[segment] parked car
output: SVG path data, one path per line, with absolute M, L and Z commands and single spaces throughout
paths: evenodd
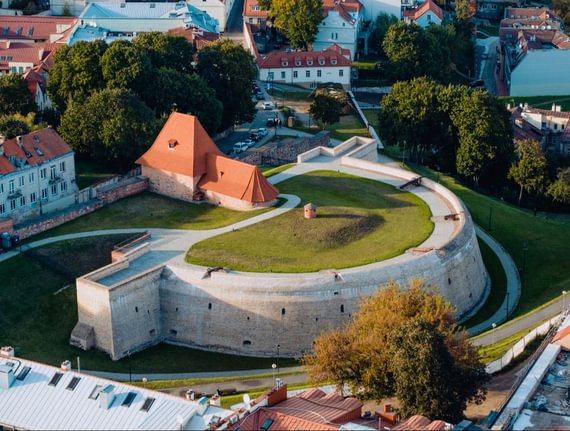
M 485 84 L 483 80 L 475 80 L 470 83 L 470 87 L 475 88 L 485 88 Z
M 273 106 L 271 102 L 264 102 L 263 105 L 263 109 L 266 110 L 272 110 L 273 108 Z
M 233 149 L 235 154 L 239 154 L 246 151 L 249 147 L 247 143 L 245 142 L 236 142 L 238 143 L 234 144 Z
M 264 128 L 260 128 L 255 132 L 258 136 L 262 137 L 267 136 L 269 132 L 268 131 L 268 130 Z
M 261 100 L 265 100 L 265 95 L 264 97 L 263 93 L 259 92 L 257 94 L 256 92 L 255 98 L 256 96 L 256 100 L 260 101 Z
M 266 122 L 266 126 L 269 127 L 274 127 L 275 125 L 275 118 L 268 118 Z
M 260 137 L 257 133 L 251 133 L 249 139 L 255 142 L 257 142 L 261 139 L 261 135 Z
M 251 148 L 251 147 L 255 146 L 255 141 L 251 139 L 247 139 L 243 142 L 247 145 L 247 148 Z

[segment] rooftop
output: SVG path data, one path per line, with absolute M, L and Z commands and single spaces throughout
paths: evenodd
M 442 21 L 444 17 L 443 10 L 432 0 L 426 0 L 421 6 L 415 9 L 410 9 L 404 10 L 403 15 L 409 19 L 413 21 L 417 20 L 427 12 L 430 11 L 436 15 Z
M 290 52 L 280 51 L 274 51 L 265 55 L 260 55 L 257 61 L 259 68 L 280 68 L 287 67 L 291 68 L 296 67 L 301 67 L 305 68 L 310 67 L 320 68 L 325 67 L 344 67 L 351 66 L 352 62 L 350 58 L 350 51 L 341 47 L 337 44 L 333 44 L 328 48 L 321 51 Z
M 31 16 L 16 16 L 0 15 L 0 24 L 1 32 L 0 37 L 3 39 L 16 39 L 36 41 L 46 41 L 50 42 L 63 41 L 66 33 L 69 30 L 78 22 L 76 17 Z

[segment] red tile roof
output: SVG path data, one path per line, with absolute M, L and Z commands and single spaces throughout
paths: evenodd
M 362 6 L 358 0 L 345 0 L 341 1 L 335 0 L 323 0 L 323 10 L 328 14 L 329 11 L 337 11 L 341 17 L 351 24 L 355 23 L 355 19 L 350 15 L 350 12 L 359 12 Z
M 184 37 L 198 50 L 202 48 L 212 42 L 217 40 L 221 37 L 218 33 L 214 33 L 201 31 L 197 31 L 194 29 L 186 29 L 181 27 L 179 28 L 172 29 L 167 32 L 169 35 L 180 36 Z
M 64 45 L 58 44 L 41 42 L 35 43 L 18 42 L 0 41 L 0 70 L 9 70 L 10 67 L 9 63 L 31 63 L 34 67 L 48 61 L 48 60 L 54 51 Z M 51 64 L 53 60 L 49 60 Z
M 72 152 L 71 148 L 64 141 L 52 128 L 45 128 L 22 136 L 23 143 L 22 148 L 17 144 L 17 139 L 6 140 L 3 145 L 4 154 L 0 158 L 0 175 L 4 175 L 16 170 L 16 160 L 24 161 L 28 165 L 33 165 L 45 162 L 65 154 Z
M 404 16 L 409 18 L 413 21 L 417 20 L 428 11 L 430 11 L 436 15 L 442 21 L 444 17 L 443 10 L 432 0 L 426 0 L 421 6 L 416 9 L 408 10 L 404 10 Z
M 557 18 L 555 14 L 547 8 L 521 8 L 507 7 L 505 11 L 505 18 L 509 19 L 526 18 L 538 18 L 542 19 L 553 18 Z
M 272 52 L 264 56 L 258 57 L 258 68 L 280 68 L 289 67 L 287 68 L 301 67 L 305 68 L 310 67 L 320 68 L 327 67 L 335 67 L 352 66 L 352 61 L 350 58 L 350 51 L 341 47 L 337 44 L 333 44 L 328 48 L 322 51 L 289 52 L 277 51 Z M 286 62 L 287 66 L 284 65 Z
M 265 10 L 260 10 L 262 9 L 257 10 L 253 9 L 253 8 L 259 6 L 258 0 L 244 0 L 243 16 L 248 17 L 256 17 L 267 18 L 268 14 L 269 13 Z
M 267 180 L 256 167 L 215 153 L 209 153 L 206 155 L 207 163 L 207 169 L 206 173 L 198 183 L 198 187 L 204 190 L 210 191 L 253 203 L 258 203 L 269 202 L 275 199 L 279 193 L 277 189 L 271 184 Z
M 145 166 L 185 175 L 191 177 L 200 177 L 206 173 L 206 153 L 222 154 L 195 116 L 174 112 L 170 116 L 149 150 L 142 155 L 135 163 Z
M 66 37 L 68 32 L 77 22 L 77 17 L 71 17 L 35 16 L 10 16 L 2 15 L 0 18 L 0 37 L 3 39 L 14 39 L 55 42 L 56 40 L 63 41 Z
M 392 428 L 395 431 L 403 430 L 434 431 L 440 431 L 451 429 L 451 425 L 441 420 L 432 421 L 426 417 L 421 415 L 414 415 L 407 419 L 407 420 Z
M 25 80 L 27 84 L 29 90 L 33 97 L 35 97 L 37 93 L 37 87 L 39 86 L 43 89 L 45 89 L 46 82 L 41 74 L 32 69 L 28 71 L 22 76 Z
M 258 431 L 265 421 L 269 420 L 273 421 L 270 428 L 271 430 L 290 431 L 304 430 L 311 431 L 317 431 L 321 430 L 325 431 L 330 430 L 338 430 L 338 426 L 331 425 L 318 421 L 314 422 L 309 420 L 301 419 L 289 414 L 262 407 L 245 418 L 239 425 L 239 429 L 246 431 Z

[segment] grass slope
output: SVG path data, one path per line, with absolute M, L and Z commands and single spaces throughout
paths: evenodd
M 311 220 L 303 219 L 303 208 L 294 209 L 283 215 L 261 223 L 200 242 L 188 251 L 187 260 L 192 263 L 208 266 L 224 266 L 241 271 L 306 272 L 330 268 L 343 268 L 356 266 L 387 259 L 423 242 L 433 230 L 429 209 L 426 204 L 413 194 L 401 191 L 380 182 L 329 171 L 319 171 L 296 177 L 279 184 L 281 192 L 300 196 L 303 204 L 313 201 L 318 207 L 318 218 Z

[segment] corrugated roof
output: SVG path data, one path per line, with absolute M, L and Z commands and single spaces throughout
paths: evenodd
M 138 159 L 135 163 L 145 166 L 193 177 L 200 177 L 206 173 L 206 153 L 223 155 L 195 116 L 174 112 L 170 116 L 149 150 Z
M 180 429 L 177 419 L 181 418 L 185 424 L 184 429 L 206 429 L 212 416 L 226 417 L 233 412 L 209 405 L 203 415 L 198 415 L 198 403 L 186 400 L 166 394 L 71 371 L 63 371 L 55 367 L 18 358 L 0 357 L 0 364 L 6 365 L 12 362 L 16 377 L 24 367 L 32 368 L 23 380 L 15 380 L 9 389 L 0 389 L 0 422 L 21 429 L 100 430 L 128 430 L 132 429 L 151 430 L 171 430 Z M 99 391 L 95 390 L 98 385 L 101 389 L 112 384 L 115 397 L 109 408 L 101 408 L 99 399 L 92 399 Z M 62 373 L 62 377 L 55 386 L 48 384 L 56 372 Z M 147 412 L 141 409 L 149 397 L 155 399 Z M 122 405 L 130 392 L 135 396 L 129 406 Z M 73 390 L 69 385 L 73 379 L 79 379 Z
M 31 165 L 42 163 L 50 160 L 62 155 L 72 152 L 71 148 L 64 141 L 52 128 L 45 128 L 22 136 L 23 147 L 18 146 L 16 139 L 11 139 L 4 142 L 4 155 L 0 157 L 0 175 L 4 175 L 16 170 L 15 160 L 22 160 L 24 164 Z
M 415 430 L 422 431 L 420 430 L 433 431 L 440 431 L 451 429 L 452 425 L 441 420 L 432 421 L 426 417 L 421 415 L 414 415 L 407 419 L 407 420 L 392 428 L 394 431 L 401 430 Z
M 202 189 L 207 190 L 249 202 L 256 203 L 260 203 L 269 202 L 275 199 L 279 193 L 277 189 L 271 184 L 267 180 L 256 167 L 215 153 L 209 153 L 206 155 L 207 163 L 207 172 L 197 185 Z

